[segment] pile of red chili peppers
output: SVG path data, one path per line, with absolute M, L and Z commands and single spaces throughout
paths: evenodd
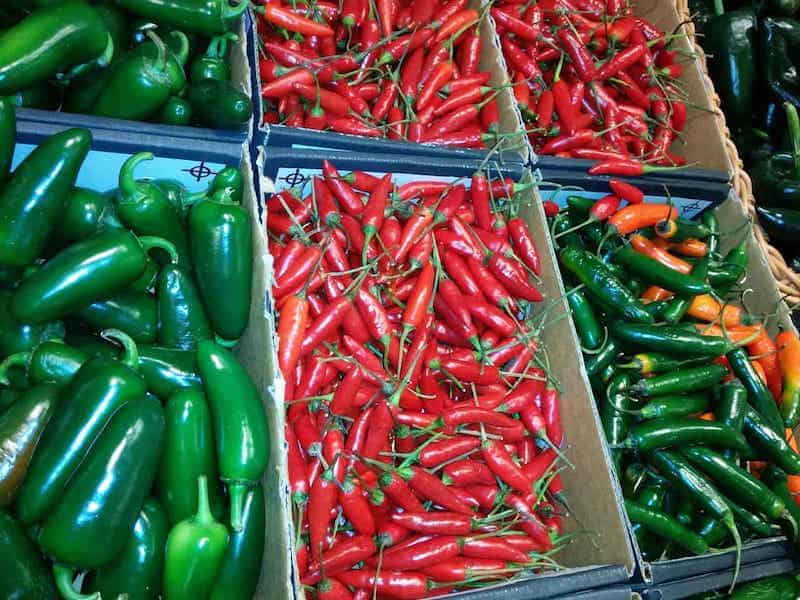
M 675 81 L 682 75 L 682 66 L 676 62 L 677 53 L 669 48 L 670 38 L 644 17 L 633 16 L 630 4 L 623 0 L 496 0 L 490 11 L 498 33 L 517 102 L 521 110 L 534 150 L 540 154 L 605 161 L 635 159 L 658 165 L 683 165 L 685 160 L 670 151 L 671 143 L 685 128 L 687 112 L 684 96 Z
M 259 25 L 261 44 L 260 72 L 266 122 L 350 134 L 470 148 L 492 147 L 498 139 L 499 116 L 497 96 L 502 89 L 489 86 L 490 72 L 480 68 L 482 45 L 479 27 L 485 14 L 467 7 L 467 0 L 436 2 L 429 0 L 348 0 L 333 2 L 324 0 L 300 4 L 277 1 L 266 3 Z
M 267 227 L 274 268 L 273 296 L 278 313 L 278 361 L 286 382 L 286 437 L 294 519 L 296 558 L 302 584 L 314 587 L 318 598 L 421 598 L 554 568 L 553 553 L 566 542 L 562 534 L 563 496 L 558 448 L 563 441 L 558 393 L 542 370 L 538 336 L 545 315 L 533 313 L 542 296 L 536 286 L 541 261 L 525 222 L 515 214 L 520 202 L 516 195 L 528 186 L 476 172 L 467 182 L 413 180 L 397 186 L 391 173 L 378 177 L 362 172 L 341 174 L 327 160 L 305 196 L 283 191 L 269 198 Z

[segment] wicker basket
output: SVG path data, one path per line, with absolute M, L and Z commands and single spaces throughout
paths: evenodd
M 684 21 L 686 33 L 695 50 L 699 67 L 704 76 L 706 87 L 711 96 L 711 102 L 726 138 L 726 149 L 733 167 L 732 185 L 744 204 L 749 215 L 753 218 L 755 238 L 764 251 L 781 292 L 789 304 L 800 303 L 800 275 L 790 268 L 779 251 L 768 243 L 767 237 L 762 229 L 757 223 L 751 179 L 744 169 L 736 147 L 733 142 L 726 124 L 724 114 L 720 107 L 720 100 L 714 89 L 713 83 L 708 74 L 706 56 L 695 35 L 694 25 L 691 20 L 688 0 L 675 0 L 677 11 Z

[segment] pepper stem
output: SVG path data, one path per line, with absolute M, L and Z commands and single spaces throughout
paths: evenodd
M 167 67 L 167 47 L 163 40 L 152 30 L 146 31 L 146 35 L 152 42 L 156 46 L 157 52 L 156 64 L 160 70 L 165 71 Z
M 123 356 L 118 360 L 133 370 L 138 370 L 139 364 L 139 358 L 138 349 L 136 343 L 129 335 L 122 331 L 117 329 L 107 329 L 102 331 L 101 336 L 105 340 L 116 342 L 123 347 Z
M 215 521 L 214 517 L 211 511 L 209 499 L 207 478 L 204 474 L 198 477 L 198 506 L 197 511 L 194 517 L 194 521 L 201 524 L 209 524 Z
M 118 179 L 118 185 L 121 195 L 122 201 L 136 202 L 140 200 L 144 194 L 134 176 L 134 172 L 137 166 L 143 162 L 153 160 L 154 156 L 152 152 L 142 152 L 130 156 L 121 167 Z
M 170 50 L 175 58 L 182 66 L 186 64 L 190 53 L 190 43 L 186 34 L 181 31 L 171 31 L 169 35 L 173 38 L 178 40 L 178 45 L 176 48 L 170 47 Z
M 800 119 L 796 107 L 788 102 L 784 102 L 784 109 L 786 113 L 789 137 L 791 146 L 794 172 L 794 178 L 800 178 Z
M 243 504 L 249 487 L 243 483 L 229 483 L 228 488 L 231 508 L 230 519 L 231 526 L 234 531 L 238 532 L 243 529 Z
M 714 12 L 716 16 L 720 16 L 724 14 L 725 12 L 723 1 L 724 0 L 714 0 Z
M 99 592 L 91 594 L 85 594 L 75 591 L 73 584 L 75 577 L 75 569 L 71 567 L 61 564 L 55 564 L 53 567 L 53 574 L 57 589 L 64 600 L 100 600 L 101 596 Z
M 164 251 L 169 255 L 171 263 L 176 264 L 179 262 L 178 254 L 174 244 L 163 238 L 154 236 L 141 236 L 138 239 L 142 247 L 146 253 L 153 249 L 160 249 Z
M 32 356 L 32 352 L 20 352 L 9 356 L 0 363 L 0 385 L 8 386 L 10 383 L 8 373 L 14 367 L 23 367 L 27 368 L 30 362 Z

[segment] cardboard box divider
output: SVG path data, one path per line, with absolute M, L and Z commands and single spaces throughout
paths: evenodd
M 563 473 L 564 486 L 575 516 L 566 520 L 566 532 L 590 531 L 594 534 L 581 534 L 556 557 L 568 570 L 454 596 L 468 598 L 541 598 L 570 593 L 625 581 L 632 573 L 634 562 L 628 535 L 621 513 L 620 492 L 612 483 L 609 456 L 602 440 L 599 417 L 583 371 L 577 338 L 565 315 L 564 291 L 547 237 L 547 228 L 540 200 L 534 188 L 525 192 L 523 216 L 529 224 L 541 254 L 543 266 L 542 287 L 549 302 L 541 305 L 538 311 L 548 310 L 548 325 L 541 334 L 542 343 L 548 350 L 553 374 L 562 391 L 562 415 L 565 431 L 565 453 L 575 467 Z M 408 173 L 416 179 L 434 174 L 449 178 L 470 176 L 477 164 L 431 159 L 422 164 L 407 156 L 373 156 L 348 154 L 333 162 L 342 173 L 358 168 L 374 173 L 395 172 L 401 182 Z M 267 156 L 259 154 L 256 169 L 266 174 L 261 188 L 266 193 L 286 183 L 285 173 L 293 174 L 293 182 L 302 177 L 303 185 L 308 185 L 310 173 L 319 170 L 322 159 L 330 157 L 328 152 L 300 152 L 282 148 L 269 148 Z M 268 511 L 273 511 L 278 525 L 272 531 L 283 537 L 291 524 L 285 459 L 282 455 L 274 466 L 281 478 L 278 488 L 279 497 L 269 498 Z M 264 559 L 276 561 L 270 567 L 280 569 L 294 584 L 293 597 L 306 597 L 298 582 L 293 550 L 287 562 L 267 551 Z M 280 394 L 283 386 L 280 373 L 275 372 L 275 405 L 281 416 L 270 416 L 277 427 L 284 419 Z M 280 594 L 274 589 L 271 598 L 291 598 Z M 528 173 L 522 176 L 522 181 L 531 181 Z M 274 329 L 269 336 L 275 345 Z M 500 167 L 486 169 L 494 174 Z M 262 211 L 263 217 L 268 220 L 270 215 Z M 281 594 L 287 591 L 282 585 L 279 589 Z M 277 435 L 283 437 L 282 427 Z

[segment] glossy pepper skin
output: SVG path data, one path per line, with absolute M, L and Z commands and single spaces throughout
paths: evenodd
M 185 88 L 187 81 L 183 66 L 188 58 L 189 50 L 189 40 L 183 32 L 177 31 L 171 31 L 169 42 L 162 40 L 167 43 L 166 62 L 166 69 L 171 81 L 170 94 L 179 95 Z M 125 56 L 127 60 L 141 55 L 153 61 L 158 61 L 160 49 L 156 42 L 151 38 L 144 41 L 130 50 Z
M 749 131 L 755 106 L 754 102 L 757 86 L 757 17 L 751 8 L 742 8 L 731 11 L 718 13 L 707 23 L 705 31 L 704 48 L 710 56 L 709 65 L 716 89 L 722 100 L 722 106 L 736 135 Z
M 198 345 L 198 364 L 213 420 L 219 472 L 228 489 L 231 508 L 231 525 L 236 532 L 242 529 L 242 510 L 247 491 L 251 487 L 258 484 L 269 461 L 269 431 L 263 406 L 255 385 L 243 367 L 231 352 L 211 341 L 201 341 Z
M 209 127 L 219 129 L 236 129 L 243 128 L 249 120 L 251 115 L 251 103 L 249 97 L 235 87 L 231 82 L 212 79 L 207 79 L 189 86 L 188 98 L 193 107 L 197 121 Z
M 231 80 L 231 71 L 226 59 L 228 40 L 235 41 L 239 38 L 234 34 L 225 34 L 213 38 L 204 54 L 193 61 L 190 72 L 190 79 L 193 84 L 209 79 L 225 82 Z
M 14 104 L 10 98 L 0 97 L 0 183 L 5 182 L 9 174 L 15 146 L 16 138 L 16 125 L 15 108 Z
M 81 187 L 75 187 L 68 194 L 64 210 L 60 216 L 54 236 L 58 242 L 65 245 L 85 239 L 105 228 L 121 228 L 122 224 L 118 217 L 110 196 L 96 191 Z
M 59 339 L 45 341 L 36 346 L 34 350 L 15 354 L 7 358 L 0 366 L 0 383 L 6 384 L 7 369 L 16 366 L 24 367 L 29 381 L 34 384 L 45 383 L 54 383 L 60 386 L 67 385 L 83 364 L 90 358 L 88 354 L 82 350 L 70 346 Z
M 800 205 L 800 120 L 795 106 L 786 101 L 784 105 L 787 123 L 787 130 L 791 151 L 771 154 L 755 164 L 751 171 L 755 191 L 759 200 L 759 207 L 766 209 L 783 209 L 789 211 L 796 211 Z M 769 222 L 771 214 L 767 214 L 764 219 Z
M 209 189 L 208 193 L 213 194 L 214 192 L 227 191 L 227 195 L 225 199 L 237 203 L 241 203 L 243 199 L 244 183 L 244 179 L 240 169 L 238 167 L 226 166 L 216 174 Z
M 8 95 L 46 80 L 74 66 L 93 61 L 102 55 L 111 44 L 111 38 L 103 21 L 91 6 L 81 0 L 67 0 L 49 7 L 34 11 L 25 19 L 0 34 L 0 95 Z
M 173 27 L 182 31 L 203 34 L 211 37 L 224 33 L 233 27 L 235 23 L 247 9 L 248 5 L 245 1 L 235 6 L 226 1 L 214 0 L 197 0 L 190 2 L 183 0 L 115 0 L 116 4 L 132 13 L 155 21 L 165 26 Z
M 12 297 L 11 310 L 13 316 L 21 322 L 40 323 L 60 318 L 82 306 L 114 295 L 126 289 L 144 272 L 147 265 L 147 248 L 152 246 L 165 247 L 167 243 L 162 240 L 147 238 L 138 239 L 129 231 L 120 229 L 101 232 L 85 240 L 68 247 L 47 262 L 16 289 Z
M 43 521 L 38 540 L 42 549 L 57 562 L 56 569 L 71 570 L 75 567 L 85 569 L 96 568 L 106 564 L 122 550 L 155 477 L 164 429 L 163 409 L 157 399 L 140 397 L 125 403 L 113 416 L 74 475 L 62 496 Z
M 99 94 L 92 107 L 91 114 L 105 117 L 135 120 L 146 120 L 152 117 L 168 99 L 172 91 L 173 81 L 168 65 L 167 48 L 163 41 L 149 31 L 158 49 L 157 58 L 153 59 L 143 54 L 127 55 L 111 67 L 105 86 Z
M 148 390 L 163 399 L 168 399 L 177 391 L 184 388 L 202 388 L 202 383 L 199 377 L 195 352 L 149 345 L 139 345 L 139 369 L 146 382 Z
M 74 184 L 79 170 L 91 146 L 92 137 L 88 129 L 72 128 L 53 135 L 40 144 L 16 169 L 0 195 L 0 266 L 24 266 L 30 264 L 41 255 L 63 212 L 68 195 Z
M 38 550 L 27 536 L 22 526 L 6 511 L 0 509 L 0 574 L 0 597 L 12 599 L 34 598 L 38 600 L 57 600 L 59 595 L 55 587 L 49 567 Z
M 93 445 L 114 413 L 127 402 L 141 398 L 146 392 L 144 381 L 134 368 L 137 362 L 135 346 L 132 341 L 126 340 L 126 354 L 121 361 L 93 358 L 83 365 L 63 393 L 59 407 L 43 433 L 16 502 L 17 516 L 23 523 L 28 524 L 38 521 L 58 502 L 78 468 L 92 451 Z
M 18 322 L 10 313 L 13 294 L 7 290 L 0 290 L 0 357 L 4 358 L 10 355 L 31 350 L 40 343 L 49 339 L 63 336 L 64 331 L 63 324 L 58 321 L 40 324 L 30 324 Z
M 229 538 L 228 531 L 224 525 L 215 521 L 210 509 L 206 488 L 208 483 L 202 475 L 198 480 L 198 507 L 194 516 L 175 525 L 170 532 L 167 542 L 163 581 L 164 597 L 173 600 L 192 600 L 206 596 L 214 581 L 223 561 Z
M 165 406 L 166 427 L 163 453 L 157 478 L 158 496 L 166 510 L 170 523 L 174 524 L 189 518 L 196 512 L 198 499 L 196 481 L 200 475 L 207 477 L 209 501 L 213 514 L 221 514 L 222 498 L 219 490 L 211 416 L 203 393 L 196 389 L 186 389 L 178 391 L 170 397 Z
M 160 591 L 166 542 L 169 531 L 169 524 L 164 509 L 156 499 L 150 498 L 145 501 L 133 526 L 126 543 L 121 551 L 112 561 L 92 572 L 85 587 L 90 592 L 99 592 L 102 598 L 117 598 L 125 596 L 131 600 L 157 600 Z
M 211 600 L 236 600 L 240 598 L 251 598 L 254 594 L 260 577 L 265 540 L 265 510 L 264 493 L 261 486 L 256 486 L 247 494 L 242 512 L 243 526 L 241 531 L 232 533 L 219 571 L 210 596 Z
M 800 80 L 798 80 L 796 65 L 796 49 L 800 43 L 800 25 L 796 20 L 790 19 L 766 17 L 759 23 L 760 41 L 764 71 L 763 80 L 766 86 L 765 92 L 774 100 L 780 103 L 787 102 L 800 107 Z
M 127 159 L 120 170 L 118 182 L 117 212 L 122 222 L 136 234 L 142 236 L 156 236 L 169 241 L 174 245 L 178 256 L 178 265 L 188 266 L 190 262 L 188 239 L 186 230 L 179 211 L 172 205 L 164 192 L 156 185 L 146 180 L 137 180 L 134 176 L 135 169 L 144 162 L 153 160 L 154 156 L 149 152 L 143 152 L 134 155 Z
M 156 120 L 160 123 L 173 126 L 187 126 L 191 124 L 193 113 L 192 104 L 185 99 L 177 96 L 171 96 L 161 108 L 157 116 Z
M 119 329 L 126 333 L 137 343 L 152 343 L 156 341 L 158 323 L 157 314 L 157 307 L 155 298 L 143 292 L 124 292 L 109 299 L 95 302 L 78 309 L 74 314 L 94 331 L 101 331 L 105 329 Z
M 7 410 L 0 414 L 0 508 L 11 505 L 25 476 L 39 439 L 57 404 L 60 388 L 52 384 L 41 384 L 29 389 Z
M 186 270 L 176 265 L 168 264 L 161 268 L 156 285 L 158 304 L 159 321 L 158 330 L 158 341 L 161 346 L 184 350 L 192 350 L 196 348 L 199 341 L 213 339 L 213 332 L 201 297 L 192 277 Z
M 194 205 L 189 216 L 189 233 L 195 277 L 214 330 L 225 339 L 234 340 L 240 338 L 249 320 L 252 279 L 252 259 L 253 255 L 251 221 L 246 209 L 230 199 L 236 192 L 236 187 L 227 187 L 214 193 L 211 198 Z

